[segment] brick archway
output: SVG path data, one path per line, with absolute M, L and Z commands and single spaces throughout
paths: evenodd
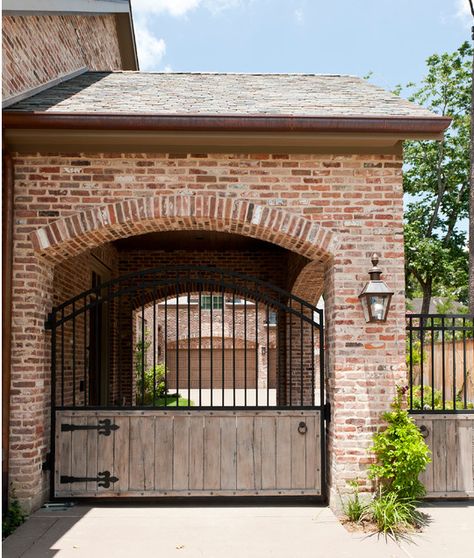
M 51 261 L 57 263 L 76 255 L 90 248 L 121 238 L 157 231 L 188 230 L 204 230 L 228 232 L 249 236 L 270 242 L 313 260 L 324 262 L 334 253 L 335 240 L 331 231 L 308 219 L 290 211 L 257 204 L 250 201 L 210 195 L 165 195 L 161 196 L 132 198 L 121 202 L 87 210 L 54 221 L 46 226 L 31 232 L 30 237 L 36 252 Z

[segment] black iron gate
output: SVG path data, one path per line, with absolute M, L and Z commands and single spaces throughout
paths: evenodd
M 99 284 L 53 309 L 46 325 L 51 331 L 52 363 L 52 410 L 55 453 L 54 495 L 122 495 L 269 494 L 324 494 L 325 462 L 323 311 L 276 286 L 252 277 L 207 266 L 180 266 L 146 270 Z M 163 458 L 157 444 L 173 454 L 172 463 L 187 462 L 186 471 L 171 471 L 168 484 L 155 470 Z M 206 458 L 195 457 L 216 451 L 220 454 L 220 470 Z M 107 386 L 100 400 L 90 386 L 96 385 Z M 136 471 L 154 470 L 148 475 L 133 480 Z M 153 438 L 154 455 L 146 447 Z M 131 455 L 139 456 L 140 463 L 134 463 Z M 162 463 L 161 470 L 166 472 L 170 466 Z M 275 441 L 266 448 L 267 438 Z

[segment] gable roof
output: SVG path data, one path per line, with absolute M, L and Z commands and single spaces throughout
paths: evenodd
M 9 111 L 49 113 L 184 115 L 284 116 L 345 118 L 343 117 L 421 118 L 441 120 L 438 116 L 423 108 L 401 98 L 358 77 L 342 75 L 285 74 L 177 73 L 104 72 L 87 72 L 9 107 Z

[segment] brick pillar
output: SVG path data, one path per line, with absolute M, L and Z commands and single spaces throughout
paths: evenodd
M 359 293 L 368 278 L 366 271 L 370 265 L 370 251 L 353 252 L 353 258 L 337 258 L 327 270 L 325 280 L 326 350 L 327 397 L 332 409 L 328 443 L 328 471 L 330 490 L 330 504 L 334 509 L 340 506 L 339 494 L 348 490 L 347 481 L 355 478 L 366 479 L 367 464 L 371 461 L 366 450 L 371 446 L 373 434 L 382 423 L 380 414 L 388 409 L 395 393 L 395 386 L 406 382 L 404 317 L 405 313 L 403 251 L 393 252 L 385 237 L 371 239 L 372 251 L 379 251 L 385 281 L 395 292 L 387 322 L 382 324 L 366 324 L 358 298 Z M 362 490 L 371 491 L 371 484 L 367 479 Z M 403 242 L 401 236 L 393 241 Z
M 53 305 L 53 266 L 31 254 L 25 255 L 16 245 L 13 271 L 14 279 L 13 290 L 12 343 L 10 449 L 10 483 L 15 496 L 27 512 L 39 507 L 49 496 L 49 473 L 42 472 L 42 465 L 49 450 L 50 436 L 50 398 L 51 380 L 50 357 L 50 334 L 45 329 L 45 320 Z
M 132 300 L 124 296 L 120 298 L 120 306 L 117 313 L 118 333 L 118 345 L 117 369 L 119 376 L 119 381 L 120 387 L 118 400 L 120 404 L 128 406 L 135 405 L 135 392 L 136 388 L 135 381 L 135 361 L 134 357 L 137 335 L 132 304 Z
M 319 331 L 303 318 L 297 315 L 288 313 L 286 315 L 287 365 L 286 390 L 289 403 L 295 405 L 313 405 L 313 386 L 317 390 L 319 382 L 319 357 L 316 353 L 319 345 Z M 295 310 L 302 313 L 306 318 L 313 319 L 311 310 L 293 301 L 292 305 Z M 314 399 L 314 403 L 319 404 L 318 399 Z

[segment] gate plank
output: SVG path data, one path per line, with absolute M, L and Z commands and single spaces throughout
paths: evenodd
M 237 489 L 255 490 L 257 488 L 256 483 L 256 476 L 255 472 L 259 459 L 256 455 L 256 451 L 254 439 L 254 416 L 239 416 L 237 422 Z
M 452 443 L 452 451 L 448 449 L 446 456 L 446 488 L 447 492 L 452 492 L 457 490 L 457 470 L 458 446 L 456 420 L 450 419 L 446 419 L 446 443 Z
M 420 480 L 424 485 L 428 493 L 433 492 L 433 459 L 427 466 L 425 471 L 419 475 Z M 419 428 L 424 425 L 427 429 L 428 434 L 425 441 L 429 448 L 433 451 L 433 421 L 428 420 L 424 418 L 420 418 L 422 419 L 416 420 L 416 423 Z
M 155 420 L 155 478 L 154 482 L 155 490 L 172 490 L 173 484 L 173 416 L 157 416 Z
M 318 457 L 319 457 L 320 449 L 319 421 L 317 416 L 306 416 L 305 420 L 308 430 L 305 436 L 305 482 L 304 484 L 305 488 L 310 489 L 319 488 L 320 470 L 320 463 Z
M 97 456 L 98 468 L 96 474 L 107 470 L 111 472 L 113 471 L 114 455 L 113 456 L 114 444 L 114 439 L 113 435 L 107 436 L 97 434 Z M 96 483 L 96 490 L 100 493 L 113 493 L 113 483 L 109 488 L 99 487 L 98 483 Z M 106 417 L 97 417 L 94 424 L 98 424 L 98 418 L 108 418 L 113 424 L 114 420 L 114 415 L 109 415 Z
M 114 422 L 119 428 L 113 433 L 114 439 L 114 454 L 113 475 L 120 479 L 114 485 L 114 492 L 127 492 L 129 489 L 129 457 L 130 453 L 129 440 L 129 433 L 130 417 L 115 417 Z
M 59 450 L 59 454 L 57 457 L 58 466 L 56 480 L 56 494 L 62 496 L 71 495 L 72 484 L 60 484 L 60 475 L 71 475 L 71 464 L 72 442 L 72 432 L 61 432 L 61 424 L 68 423 L 72 420 L 70 415 L 64 415 L 61 413 L 59 414 L 57 423 L 59 440 L 59 444 L 57 444 Z
M 189 416 L 182 416 L 176 415 L 174 418 L 174 456 L 173 479 L 173 490 L 187 490 L 189 486 L 189 427 L 190 421 Z
M 460 420 L 458 423 L 458 450 L 459 454 L 458 465 L 458 472 L 457 476 L 458 480 L 458 490 L 462 492 L 471 492 L 474 490 L 473 483 L 473 457 L 472 430 L 474 426 L 474 422 L 469 420 Z
M 262 417 L 258 416 L 255 416 L 253 425 L 254 431 L 253 439 L 254 443 L 254 470 L 255 486 L 256 490 L 261 491 L 262 489 L 262 465 L 264 458 L 262 451 Z
M 129 463 L 130 483 L 130 490 L 144 491 L 153 489 L 154 485 L 154 416 L 138 416 L 130 418 L 130 459 Z
M 305 488 L 306 452 L 306 437 L 310 434 L 311 430 L 307 422 L 308 417 L 295 416 L 291 420 L 291 488 Z M 307 431 L 304 435 L 299 433 L 298 429 L 300 422 L 304 422 L 307 428 Z
M 98 433 L 96 429 L 87 431 L 87 441 L 86 446 L 87 450 L 87 477 L 93 478 L 97 477 L 98 470 L 98 460 L 97 456 L 98 444 Z M 89 493 L 97 493 L 98 489 L 98 486 L 96 482 L 86 482 L 86 491 Z M 87 425 L 97 425 L 98 421 L 98 417 L 89 415 L 87 418 Z
M 190 417 L 189 440 L 190 455 L 189 470 L 189 490 L 202 490 L 204 486 L 204 417 L 197 415 Z
M 261 488 L 274 490 L 277 486 L 276 481 L 276 421 L 275 417 L 270 417 L 266 416 L 260 418 L 261 422 Z
M 220 417 L 220 451 L 221 457 L 220 470 L 220 488 L 223 490 L 234 490 L 238 488 L 237 475 L 238 468 L 237 461 L 237 441 L 236 437 L 240 428 L 236 426 L 239 420 L 236 416 Z
M 450 451 L 455 451 L 454 442 L 456 440 L 446 440 L 446 420 L 432 420 L 433 436 L 433 492 L 446 492 L 447 488 L 446 467 L 447 463 L 446 454 Z
M 277 434 L 276 435 L 276 453 L 277 457 L 276 462 L 276 467 L 277 487 L 282 490 L 291 488 L 291 434 L 291 416 L 277 416 L 276 421 Z
M 205 428 L 204 433 L 204 488 L 213 490 L 220 488 L 220 454 L 221 450 L 220 443 L 220 421 L 219 417 L 213 416 L 206 416 L 204 419 Z
M 78 477 L 85 477 L 87 474 L 87 430 L 78 430 L 71 433 L 72 447 L 71 449 L 72 461 L 71 467 L 72 475 Z M 86 491 L 86 482 L 78 482 L 71 485 L 72 491 L 76 494 L 80 494 Z M 83 426 L 87 424 L 87 417 L 74 417 L 71 421 L 72 424 L 81 425 Z

